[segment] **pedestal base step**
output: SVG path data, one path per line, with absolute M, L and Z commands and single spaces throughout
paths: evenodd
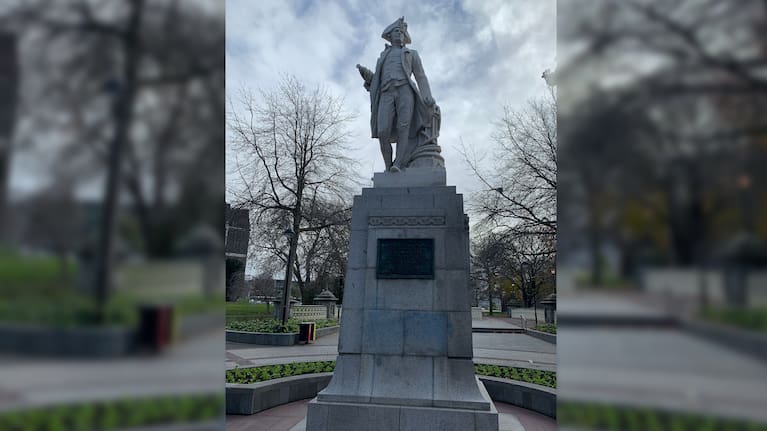
M 490 411 L 483 411 L 427 407 L 415 407 L 374 404 L 362 404 L 319 402 L 315 399 L 309 402 L 307 420 L 294 427 L 292 431 L 394 431 L 499 431 L 498 413 L 492 402 Z

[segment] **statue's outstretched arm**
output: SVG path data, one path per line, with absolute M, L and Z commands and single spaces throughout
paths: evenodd
M 364 81 L 364 86 L 366 90 L 370 91 L 370 87 L 371 83 L 374 73 L 370 70 L 365 67 L 360 65 L 361 64 L 357 64 L 356 66 L 358 70 Z

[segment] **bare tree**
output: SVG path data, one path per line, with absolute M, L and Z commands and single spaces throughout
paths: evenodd
M 236 156 L 235 180 L 229 183 L 229 190 L 238 205 L 249 207 L 254 218 L 253 225 L 262 231 L 253 238 L 258 247 L 286 263 L 286 287 L 294 275 L 301 285 L 305 285 L 314 265 L 306 258 L 315 254 L 321 245 L 322 233 L 330 227 L 349 223 L 348 198 L 351 194 L 349 186 L 354 179 L 355 162 L 348 157 L 347 141 L 350 136 L 347 126 L 353 117 L 344 110 L 343 101 L 321 88 L 309 90 L 293 76 L 284 78 L 278 87 L 269 91 L 261 91 L 259 98 L 247 91 L 240 92 L 238 99 L 232 102 L 228 123 L 231 140 Z M 286 239 L 281 235 L 286 229 L 293 233 L 287 253 L 283 252 Z M 296 258 L 299 248 L 303 256 Z
M 59 1 L 33 0 L 19 3 L 4 18 L 16 28 L 27 48 L 22 55 L 30 73 L 26 80 L 17 135 L 19 147 L 33 154 L 56 154 L 56 163 L 81 182 L 106 180 L 101 210 L 96 290 L 99 303 L 106 302 L 110 287 L 111 259 L 117 219 L 124 216 L 118 197 L 124 185 L 138 220 L 145 253 L 151 257 L 171 254 L 175 240 L 205 218 L 204 223 L 217 227 L 223 225 L 220 211 L 210 205 L 210 200 L 223 200 L 217 186 L 223 178 L 221 148 L 224 119 L 222 46 L 224 35 L 221 17 L 190 2 L 139 0 L 116 3 L 75 0 Z M 46 139 L 52 133 L 57 139 Z
M 493 310 L 493 299 L 501 296 L 499 286 L 508 269 L 509 257 L 507 253 L 508 249 L 499 236 L 492 233 L 492 232 L 475 239 L 473 246 L 473 250 L 471 262 L 473 267 L 472 276 L 474 280 L 484 284 L 484 288 L 489 304 L 489 311 L 492 316 Z
M 761 145 L 767 130 L 763 113 L 767 104 L 767 80 L 764 73 L 767 51 L 763 30 L 767 24 L 767 3 L 759 0 L 730 3 L 707 0 L 686 0 L 671 2 L 600 0 L 587 10 L 578 7 L 577 2 L 562 2 L 562 9 L 571 13 L 561 32 L 581 47 L 560 70 L 565 69 L 566 88 L 595 88 L 599 91 L 572 92 L 562 100 L 565 122 L 579 124 L 579 131 L 563 130 L 568 148 L 560 171 L 584 189 L 580 199 L 562 200 L 560 209 L 569 212 L 577 205 L 602 209 L 588 211 L 587 236 L 596 230 L 623 249 L 624 261 L 637 260 L 639 243 L 668 262 L 685 265 L 705 263 L 725 239 L 743 229 L 754 230 L 753 222 L 761 218 L 748 202 L 759 200 L 754 193 L 767 179 L 761 168 L 767 156 Z M 592 181 L 574 173 L 591 171 Z M 596 140 L 608 144 L 601 147 L 593 145 Z M 733 209 L 743 217 L 731 217 Z M 562 196 L 577 196 L 566 192 Z
M 552 237 L 545 235 L 528 234 L 524 233 L 489 232 L 475 240 L 472 258 L 473 269 L 472 276 L 484 284 L 492 312 L 492 298 L 500 298 L 502 308 L 507 307 L 511 292 L 504 292 L 503 286 L 514 286 L 519 294 L 525 307 L 535 307 L 544 294 L 553 291 L 554 285 L 551 271 L 555 266 L 556 248 Z
M 252 295 L 257 298 L 259 298 L 267 304 L 267 312 L 269 308 L 269 305 L 275 298 L 278 292 L 276 288 L 273 276 L 269 271 L 259 273 L 252 281 Z
M 547 236 L 518 234 L 508 238 L 507 245 L 511 259 L 510 265 L 511 271 L 509 276 L 519 288 L 523 302 L 527 307 L 534 306 L 536 323 L 538 323 L 537 307 L 544 294 L 554 291 L 554 280 L 551 272 L 555 267 L 556 248 L 552 238 Z
M 307 225 L 318 228 L 304 231 L 298 241 L 295 258 L 292 265 L 291 274 L 300 292 L 304 302 L 309 302 L 330 278 L 342 277 L 345 272 L 350 226 L 350 208 L 336 204 L 322 205 L 315 201 L 310 207 L 303 207 Z M 254 230 L 251 236 L 253 253 L 251 257 L 256 260 L 261 268 L 286 265 L 289 251 L 282 227 L 287 224 L 281 219 L 273 223 L 253 224 Z
M 81 214 L 73 194 L 73 190 L 70 183 L 63 181 L 51 185 L 28 197 L 20 203 L 21 211 L 19 234 L 24 237 L 25 244 L 54 254 L 59 259 L 60 279 L 71 281 L 68 263 L 75 245 L 81 234 Z
M 506 107 L 502 118 L 497 122 L 494 135 L 495 147 L 489 154 L 493 161 L 488 164 L 484 158 L 464 147 L 462 153 L 464 160 L 486 188 L 478 193 L 471 203 L 472 210 L 481 215 L 483 224 L 495 228 L 501 228 L 509 232 L 545 234 L 553 235 L 557 228 L 556 205 L 557 177 L 557 143 L 556 100 L 553 93 L 549 99 L 531 101 L 526 110 L 516 111 Z

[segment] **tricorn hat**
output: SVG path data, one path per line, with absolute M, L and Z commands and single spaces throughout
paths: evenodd
M 404 20 L 404 16 L 394 21 L 394 22 L 385 28 L 381 36 L 381 37 L 390 42 L 392 42 L 388 34 L 396 28 L 399 28 L 402 33 L 404 38 L 403 43 L 406 44 L 410 44 L 411 40 L 410 36 L 407 30 L 407 24 Z

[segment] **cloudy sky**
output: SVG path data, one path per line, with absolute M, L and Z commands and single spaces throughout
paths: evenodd
M 283 74 L 292 74 L 310 86 L 323 85 L 333 93 L 345 98 L 347 109 L 358 114 L 353 125 L 355 156 L 360 162 L 360 177 L 367 179 L 384 168 L 377 141 L 370 138 L 369 117 L 370 109 L 369 96 L 355 67 L 358 62 L 372 70 L 386 42 L 380 37 L 382 30 L 401 15 L 405 17 L 412 40 L 409 47 L 419 52 L 435 99 L 442 111 L 440 142 L 446 164 L 449 185 L 456 185 L 461 193 L 468 194 L 480 187 L 465 166 L 458 151 L 461 142 L 482 152 L 489 147 L 493 124 L 500 116 L 504 105 L 520 109 L 531 99 L 545 96 L 547 88 L 541 74 L 546 68 L 556 68 L 556 0 L 441 0 L 427 1 L 397 0 L 382 2 L 355 0 L 316 1 L 306 0 L 228 0 L 226 4 L 227 45 L 226 50 L 227 93 L 231 94 L 243 88 L 253 90 L 274 87 Z

